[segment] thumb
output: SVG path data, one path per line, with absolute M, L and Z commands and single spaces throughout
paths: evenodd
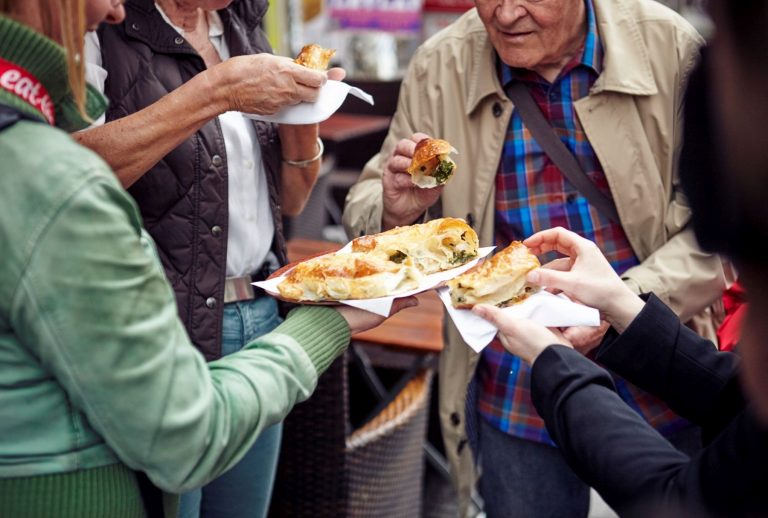
M 526 276 L 526 281 L 532 285 L 553 288 L 563 291 L 568 292 L 573 285 L 574 281 L 571 272 L 566 272 L 543 268 L 540 268 L 530 271 Z
M 472 308 L 472 312 L 477 315 L 494 325 L 498 329 L 501 324 L 501 319 L 503 318 L 501 309 L 491 305 L 485 304 L 480 304 L 482 305 L 477 305 Z
M 296 82 L 312 88 L 318 88 L 324 85 L 327 79 L 326 73 L 315 70 L 293 63 L 291 63 L 289 69 L 291 72 L 293 78 Z

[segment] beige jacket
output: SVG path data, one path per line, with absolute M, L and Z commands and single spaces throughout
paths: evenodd
M 682 127 L 680 118 L 685 80 L 697 58 L 702 39 L 689 24 L 672 11 L 651 0 L 594 0 L 600 35 L 605 51 L 604 69 L 588 96 L 576 102 L 576 112 L 605 171 L 626 235 L 642 263 L 626 272 L 627 282 L 638 292 L 654 292 L 687 321 L 719 298 L 727 282 L 720 258 L 701 252 L 690 229 L 685 228 L 690 216 L 686 201 L 678 189 L 677 166 Z M 420 47 L 410 65 L 401 88 L 397 111 L 382 149 L 366 165 L 359 180 L 347 197 L 343 221 L 350 236 L 380 231 L 382 210 L 381 176 L 385 162 L 398 141 L 418 131 L 450 141 L 458 151 L 456 173 L 428 217 L 443 215 L 466 218 L 476 230 L 484 247 L 493 243 L 494 221 L 494 182 L 513 105 L 503 92 L 494 67 L 495 52 L 474 8 Z M 464 510 L 476 477 L 467 443 L 464 417 L 466 389 L 479 357 L 466 346 L 449 320 L 446 325 L 446 345 L 440 361 L 440 415 L 447 452 Z

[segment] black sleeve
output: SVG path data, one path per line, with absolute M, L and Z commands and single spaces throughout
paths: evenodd
M 717 439 L 692 460 L 677 450 L 615 394 L 609 373 L 573 350 L 562 346 L 551 346 L 542 353 L 534 364 L 532 374 L 532 397 L 536 408 L 545 421 L 548 431 L 561 450 L 566 460 L 579 477 L 599 492 L 610 506 L 622 515 L 651 516 L 664 509 L 670 517 L 678 505 L 685 516 L 699 516 L 698 510 L 733 516 L 766 509 L 765 487 L 768 480 L 768 433 L 761 429 L 749 411 L 744 411 L 731 422 Z
M 678 414 L 703 427 L 706 440 L 713 437 L 744 408 L 745 402 L 737 377 L 739 358 L 734 353 L 718 352 L 714 344 L 702 338 L 681 323 L 675 314 L 655 296 L 651 294 L 647 298 L 646 306 L 625 331 L 619 335 L 613 330 L 608 333 L 597 351 L 596 360 L 632 383 L 662 399 Z

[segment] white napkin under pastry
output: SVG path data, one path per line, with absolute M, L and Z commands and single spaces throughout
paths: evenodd
M 375 101 L 371 95 L 356 87 L 340 81 L 327 80 L 326 84 L 321 87 L 317 101 L 310 103 L 301 103 L 286 107 L 273 114 L 267 115 L 244 113 L 245 116 L 252 119 L 276 123 L 293 125 L 318 123 L 327 119 L 340 108 L 349 93 L 373 106 Z
M 555 295 L 542 290 L 532 295 L 522 302 L 502 309 L 505 313 L 518 318 L 527 318 L 547 327 L 596 326 L 600 325 L 600 318 L 598 310 L 572 301 L 563 294 Z M 443 287 L 438 290 L 438 294 L 465 342 L 476 352 L 481 352 L 495 337 L 497 330 L 491 323 L 476 315 L 469 309 L 455 309 L 451 304 L 449 288 Z

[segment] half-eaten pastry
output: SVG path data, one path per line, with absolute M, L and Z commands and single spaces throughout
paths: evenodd
M 414 184 L 423 188 L 432 188 L 446 183 L 454 175 L 456 168 L 456 164 L 448 155 L 457 152 L 447 141 L 439 139 L 424 139 L 417 144 L 411 164 L 407 170 Z

